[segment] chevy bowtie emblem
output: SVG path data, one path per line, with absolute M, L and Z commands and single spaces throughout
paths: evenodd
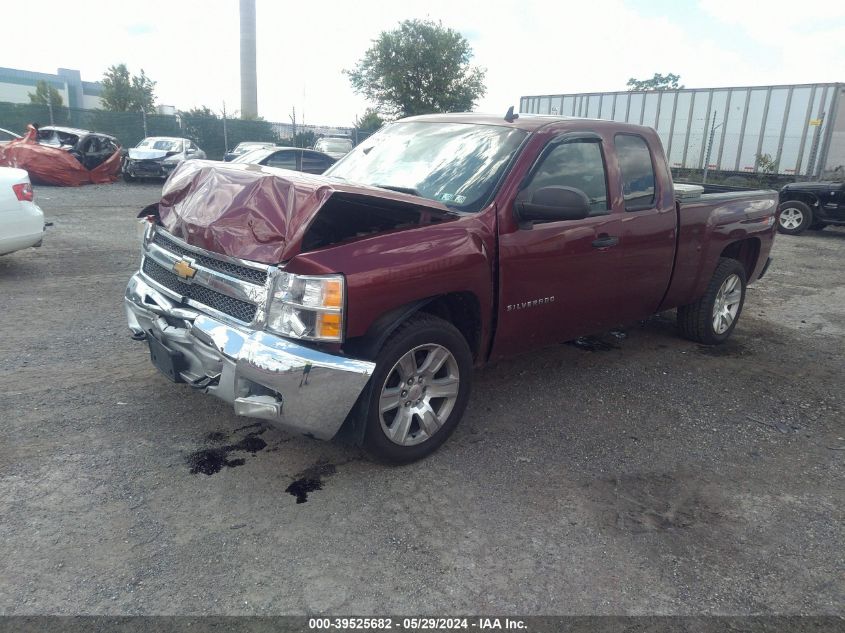
M 172 271 L 181 278 L 185 280 L 190 280 L 195 276 L 197 269 L 193 267 L 191 261 L 185 259 L 181 259 L 173 264 Z

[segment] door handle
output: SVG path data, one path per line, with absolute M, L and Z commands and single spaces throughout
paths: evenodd
M 614 246 L 618 244 L 619 238 L 615 236 L 603 235 L 596 239 L 592 242 L 592 246 L 596 248 L 604 248 Z

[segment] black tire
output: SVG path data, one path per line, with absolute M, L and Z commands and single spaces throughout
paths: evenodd
M 123 172 L 122 176 L 124 181 L 128 183 L 134 182 L 136 179 L 128 173 L 127 172 Z
M 778 210 L 778 232 L 789 235 L 799 235 L 811 226 L 813 222 L 813 215 L 812 211 L 808 205 L 801 201 L 787 201 L 779 205 Z M 797 217 L 795 214 L 800 214 L 801 220 L 796 226 L 790 221 Z M 784 226 L 785 221 L 790 226 Z
M 359 402 L 365 427 L 363 442 L 364 449 L 379 461 L 397 464 L 409 463 L 426 457 L 442 445 L 455 429 L 463 415 L 471 390 L 473 363 L 471 351 L 464 337 L 451 323 L 429 314 L 419 313 L 399 326 L 386 342 L 376 358 L 376 365 L 366 397 Z M 432 436 L 415 445 L 401 445 L 391 440 L 382 425 L 380 406 L 381 391 L 389 386 L 388 380 L 395 378 L 394 367 L 403 356 L 412 350 L 425 345 L 437 345 L 446 348 L 456 362 L 459 380 L 457 397 L 444 422 Z M 413 423 L 422 431 L 418 416 Z
M 741 314 L 746 294 L 747 281 L 745 268 L 738 260 L 727 258 L 721 258 L 703 296 L 694 303 L 679 307 L 677 313 L 677 321 L 680 332 L 683 337 L 693 341 L 707 345 L 715 345 L 720 344 L 727 340 L 735 328 Z M 731 275 L 735 275 L 740 279 L 741 295 L 736 313 L 727 329 L 718 333 L 714 327 L 714 310 L 718 294 L 723 284 Z

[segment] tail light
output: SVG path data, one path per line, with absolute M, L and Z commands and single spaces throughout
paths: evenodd
M 30 183 L 19 183 L 13 185 L 13 189 L 18 200 L 21 201 L 33 201 L 34 195 L 32 187 Z

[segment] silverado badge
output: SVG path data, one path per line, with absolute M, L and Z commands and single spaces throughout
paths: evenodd
M 190 280 L 195 276 L 197 269 L 192 266 L 192 261 L 185 259 L 180 259 L 173 264 L 172 271 L 177 275 L 184 280 Z

